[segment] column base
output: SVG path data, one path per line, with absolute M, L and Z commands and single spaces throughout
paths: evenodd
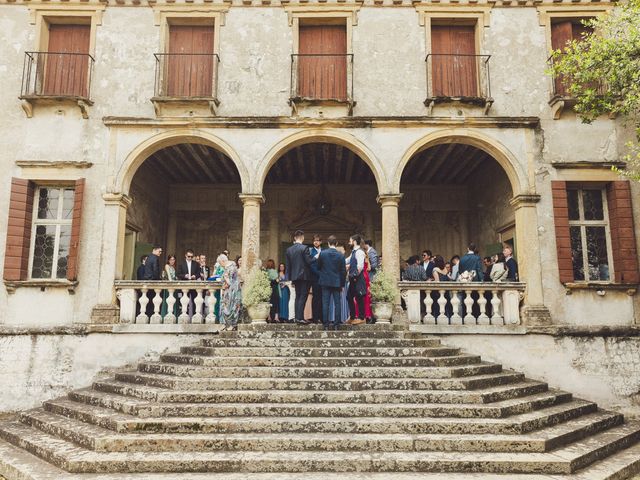
M 552 320 L 551 315 L 549 310 L 546 306 L 542 305 L 527 305 L 522 308 L 522 316 L 523 324 L 530 326 L 537 326 L 552 325 Z
M 406 311 L 399 305 L 394 305 L 394 310 L 391 321 L 392 325 L 400 325 L 409 326 L 409 320 Z
M 110 304 L 106 304 L 102 305 L 96 305 L 93 309 L 91 315 L 91 324 L 117 324 L 121 322 L 119 320 L 120 316 L 120 309 L 118 306 Z

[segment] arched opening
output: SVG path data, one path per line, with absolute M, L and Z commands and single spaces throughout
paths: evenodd
M 242 239 L 242 205 L 238 199 L 238 194 L 241 190 L 241 175 L 234 161 L 222 151 L 204 143 L 187 142 L 168 145 L 151 152 L 132 175 L 128 189 L 132 202 L 127 210 L 124 264 L 124 279 L 134 278 L 140 255 L 149 253 L 154 243 L 163 246 L 164 254 L 175 254 L 180 261 L 186 249 L 193 249 L 196 254 L 204 253 L 211 265 L 219 252 L 227 248 L 234 255 L 240 255 Z
M 400 190 L 405 194 L 400 206 L 400 253 L 403 260 L 426 249 L 441 255 L 447 260 L 453 256 L 466 254 L 468 242 L 475 242 L 481 256 L 490 256 L 501 251 L 504 243 L 517 247 L 515 237 L 515 212 L 509 201 L 515 195 L 510 178 L 498 161 L 486 150 L 470 143 L 449 141 L 429 146 L 413 154 L 404 168 L 400 181 Z
M 296 144 L 279 155 L 266 172 L 263 191 L 266 200 L 262 210 L 264 219 L 263 225 L 266 234 L 261 235 L 261 255 L 263 259 L 271 258 L 277 262 L 284 260 L 284 252 L 291 243 L 293 231 L 300 229 L 306 233 L 305 243 L 311 243 L 313 234 L 320 234 L 324 240 L 333 233 L 341 243 L 347 243 L 350 235 L 359 233 L 379 244 L 381 236 L 380 211 L 376 201 L 378 190 L 376 176 L 365 160 L 353 149 L 328 141 L 313 141 L 309 143 Z

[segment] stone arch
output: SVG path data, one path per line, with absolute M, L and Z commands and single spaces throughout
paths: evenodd
M 250 177 L 247 169 L 233 148 L 219 137 L 199 130 L 188 129 L 181 129 L 157 134 L 147 139 L 134 148 L 127 156 L 117 172 L 114 185 L 114 191 L 128 194 L 134 175 L 147 158 L 155 152 L 169 146 L 185 143 L 191 143 L 205 145 L 220 151 L 232 160 L 240 175 L 242 191 L 246 192 L 250 183 Z
M 473 146 L 482 150 L 492 156 L 505 172 L 510 182 L 514 197 L 529 193 L 527 174 L 518 162 L 516 158 L 507 148 L 494 138 L 472 131 L 456 131 L 448 129 L 431 133 L 418 140 L 406 151 L 397 167 L 393 180 L 392 192 L 400 192 L 400 185 L 403 171 L 411 159 L 418 153 L 433 146 L 445 143 L 459 143 Z
M 387 190 L 387 180 L 383 169 L 380 163 L 370 149 L 354 136 L 348 133 L 332 130 L 311 129 L 293 134 L 281 140 L 269 150 L 261 162 L 256 173 L 256 177 L 255 192 L 262 192 L 268 173 L 271 168 L 280 158 L 285 153 L 291 149 L 304 144 L 313 143 L 331 143 L 339 145 L 352 151 L 360 157 L 372 171 L 375 178 L 378 190 L 381 194 Z

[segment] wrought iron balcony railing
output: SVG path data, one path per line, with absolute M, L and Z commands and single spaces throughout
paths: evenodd
M 219 55 L 210 53 L 154 53 L 156 62 L 154 96 L 190 99 L 217 99 L 217 88 Z
M 491 55 L 452 54 L 428 54 L 426 58 L 427 80 L 427 101 L 441 101 L 451 99 L 455 99 L 472 103 L 485 103 L 491 99 L 489 62 Z
M 332 101 L 348 103 L 353 103 L 353 54 L 293 54 L 291 69 L 291 100 L 296 101 Z
M 32 52 L 25 52 L 21 91 L 21 98 L 26 99 L 41 97 L 65 97 L 89 101 L 90 95 L 91 77 L 94 63 L 94 59 L 90 54 L 62 52 Z

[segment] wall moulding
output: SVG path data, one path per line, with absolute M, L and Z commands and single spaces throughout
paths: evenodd
M 26 168 L 31 169 L 40 168 L 47 169 L 45 168 L 64 169 L 85 169 L 93 167 L 93 162 L 81 161 L 61 160 L 57 161 L 31 160 L 16 160 L 16 165 L 22 168 Z
M 148 8 L 150 6 L 187 6 L 187 8 L 196 8 L 203 5 L 207 6 L 230 5 L 234 7 L 279 7 L 292 5 L 311 6 L 323 6 L 342 5 L 347 3 L 343 0 L 319 0 L 297 1 L 293 2 L 289 0 L 198 0 L 175 2 L 168 0 L 89 0 L 81 2 L 67 2 L 63 0 L 57 0 L 33 2 L 29 0 L 0 0 L 0 4 L 21 5 L 45 5 L 50 7 L 61 5 L 67 8 L 79 5 L 85 6 L 134 7 Z M 536 7 L 542 5 L 552 5 L 557 7 L 566 6 L 594 6 L 593 0 L 494 0 L 464 0 L 443 2 L 436 0 L 413 1 L 409 0 L 365 0 L 359 4 L 363 6 L 372 7 L 396 8 L 401 7 L 413 8 L 417 5 L 424 6 L 436 6 L 440 7 L 444 5 L 467 6 L 489 5 L 495 7 L 510 7 L 514 8 L 523 7 Z M 602 5 L 615 5 L 610 3 Z

